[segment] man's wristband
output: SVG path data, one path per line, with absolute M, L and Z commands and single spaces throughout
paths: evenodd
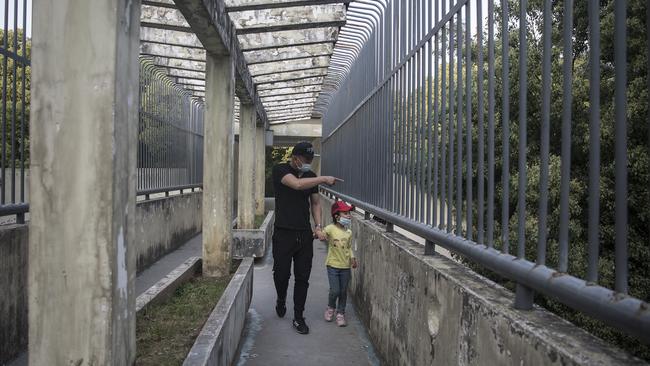
M 322 226 L 320 224 L 316 224 L 318 225 L 315 225 L 315 229 L 318 230 L 318 229 L 322 229 Z

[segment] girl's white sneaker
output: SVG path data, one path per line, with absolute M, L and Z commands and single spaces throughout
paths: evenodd
M 347 324 L 344 314 L 339 313 L 336 317 L 336 322 L 339 327 L 345 327 Z
M 333 319 L 334 314 L 335 310 L 335 309 L 328 307 L 325 312 L 324 315 L 324 317 L 327 322 L 331 322 Z

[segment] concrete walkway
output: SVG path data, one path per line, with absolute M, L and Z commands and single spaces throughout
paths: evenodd
M 255 265 L 253 297 L 248 316 L 248 323 L 240 345 L 241 353 L 238 366 L 248 366 L 263 365 L 272 366 L 311 365 L 380 365 L 363 326 L 357 318 L 351 299 L 348 297 L 347 317 L 349 325 L 343 328 L 337 327 L 334 322 L 328 323 L 323 320 L 323 312 L 327 303 L 328 284 L 324 262 L 327 247 L 319 241 L 315 241 L 313 266 L 305 314 L 310 330 L 310 335 L 301 335 L 295 332 L 291 324 L 292 317 L 293 275 L 289 288 L 287 307 L 287 315 L 282 319 L 278 318 L 274 309 L 276 297 L 272 276 L 273 261 L 270 247 L 265 257 L 258 260 Z M 202 236 L 199 234 L 183 245 L 137 275 L 136 282 L 136 295 L 139 295 L 191 256 L 201 256 Z M 27 366 L 27 355 L 23 354 L 12 362 L 8 366 Z
M 293 316 L 293 275 L 290 283 L 287 304 L 287 315 L 283 318 L 278 318 L 275 312 L 276 295 L 272 277 L 272 269 L 273 261 L 270 247 L 265 258 L 259 260 L 255 265 L 253 298 L 248 316 L 248 323 L 240 346 L 241 354 L 238 366 L 246 366 L 265 365 L 270 366 L 313 365 L 380 365 L 363 326 L 357 318 L 354 308 L 349 297 L 346 313 L 349 326 L 340 328 L 334 322 L 328 323 L 322 318 L 327 302 L 328 284 L 324 262 L 326 254 L 326 246 L 319 241 L 314 241 L 314 258 L 305 313 L 305 317 L 311 333 L 304 336 L 296 333 L 291 324 Z

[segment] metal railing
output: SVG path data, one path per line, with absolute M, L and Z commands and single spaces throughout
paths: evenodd
M 29 161 L 29 97 L 31 41 L 28 37 L 29 30 L 27 21 L 28 7 L 28 0 L 5 1 L 1 6 L 3 27 L 0 31 L 0 77 L 2 81 L 1 120 L 2 124 L 0 168 L 0 216 L 9 215 L 16 215 L 16 222 L 24 224 L 25 214 L 28 210 L 26 177 L 28 177 Z
M 168 195 L 170 191 L 193 190 L 202 186 L 203 168 L 203 127 L 204 105 L 200 99 L 193 97 L 191 92 L 184 89 L 177 84 L 149 59 L 140 58 L 140 96 L 137 168 L 137 194 L 148 196 L 157 193 L 164 193 Z
M 589 1 L 586 7 L 574 7 L 572 0 L 563 1 L 563 9 L 546 0 L 536 9 L 525 2 L 392 0 L 381 2 L 381 15 L 368 40 L 354 52 L 354 61 L 341 67 L 349 71 L 340 82 L 340 88 L 325 97 L 329 101 L 323 119 L 323 174 L 341 177 L 346 181 L 324 192 L 350 202 L 392 225 L 398 225 L 426 239 L 426 254 L 438 245 L 516 282 L 515 308 L 531 309 L 534 291 L 556 300 L 634 336 L 646 343 L 650 342 L 650 311 L 649 304 L 628 294 L 630 224 L 633 220 L 636 241 L 649 238 L 641 217 L 629 221 L 628 190 L 644 191 L 628 185 L 628 139 L 641 147 L 634 152 L 642 155 L 647 131 L 643 130 L 644 117 L 638 125 L 627 120 L 632 113 L 627 107 L 628 71 L 626 17 L 646 14 L 626 14 L 627 1 L 617 0 L 601 10 L 599 1 Z M 587 258 L 585 268 L 573 268 L 569 254 Z M 613 15 L 613 29 L 600 30 L 604 18 Z M 606 278 L 600 269 L 614 266 L 614 274 Z M 630 126 L 645 133 L 639 138 L 627 132 Z M 601 107 L 612 111 L 609 119 L 601 118 Z M 573 23 L 576 17 L 581 19 L 581 34 Z M 600 33 L 607 34 L 608 43 L 601 42 Z M 574 128 L 589 138 L 571 133 Z M 586 212 L 578 210 L 585 199 Z

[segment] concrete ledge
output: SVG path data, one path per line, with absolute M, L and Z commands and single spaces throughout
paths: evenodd
M 136 298 L 136 312 L 138 312 L 151 304 L 159 303 L 171 297 L 176 289 L 181 285 L 186 282 L 197 273 L 201 271 L 201 258 L 197 257 L 191 257 L 172 271 L 167 275 L 139 296 Z
M 270 211 L 259 229 L 245 230 L 247 229 L 237 229 L 233 230 L 233 235 L 232 254 L 234 259 L 242 259 L 248 257 L 258 258 L 263 257 L 270 242 L 271 242 L 273 233 L 273 228 L 275 216 L 274 211 Z
M 544 309 L 536 307 L 531 311 L 520 311 L 513 309 L 513 293 L 452 260 L 442 256 L 424 256 L 424 247 L 396 232 L 387 234 L 383 225 L 355 214 L 353 218 L 353 240 L 359 260 L 359 268 L 353 272 L 350 289 L 357 311 L 384 363 L 390 365 L 621 365 L 644 365 L 645 363 L 608 344 Z M 331 200 L 324 198 L 323 210 L 328 212 Z
M 232 365 L 235 359 L 240 339 L 245 325 L 246 315 L 252 299 L 253 281 L 253 258 L 246 258 L 242 262 L 204 326 L 183 364 L 187 366 L 220 365 Z

